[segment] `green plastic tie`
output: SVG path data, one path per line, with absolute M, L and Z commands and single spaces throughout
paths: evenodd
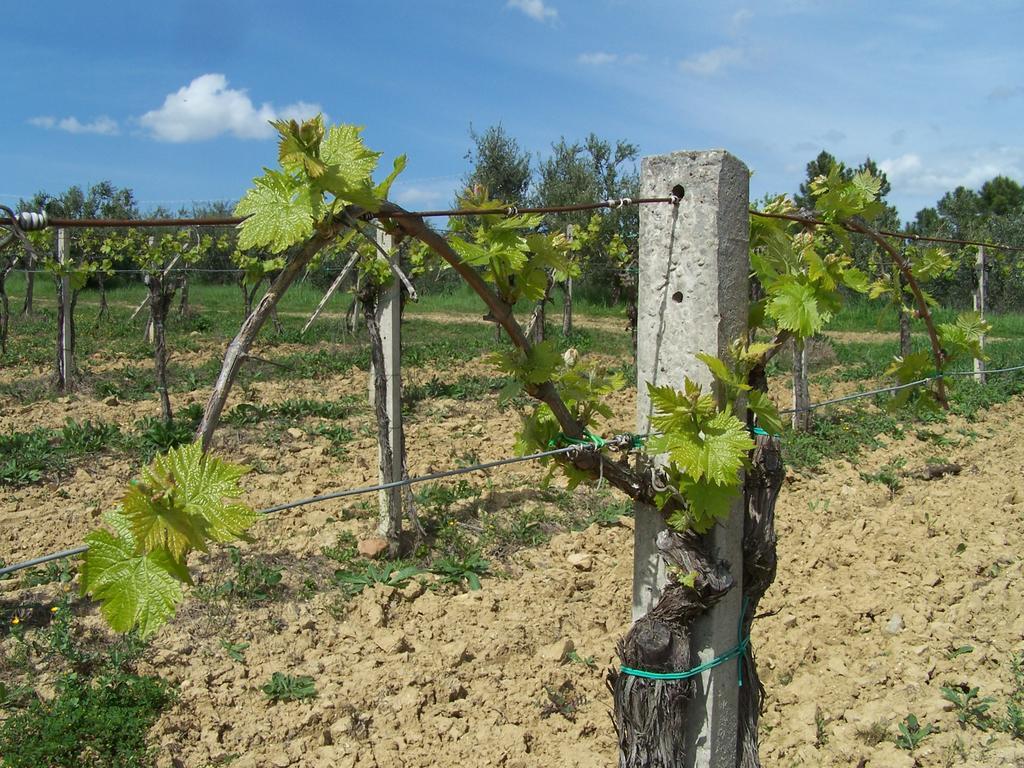
M 745 654 L 750 641 L 750 635 L 742 635 L 743 622 L 749 603 L 748 599 L 744 599 L 743 608 L 741 612 L 737 635 L 738 644 L 717 657 L 686 671 L 661 673 L 635 669 L 627 666 L 620 666 L 620 673 L 642 678 L 656 680 L 682 680 L 697 676 L 734 658 L 738 658 L 738 686 L 742 687 L 743 683 L 742 666 L 742 659 Z
M 772 435 L 762 428 L 758 426 L 754 426 L 751 432 L 755 435 L 765 436 L 769 436 L 774 438 L 781 439 L 781 434 L 776 434 Z
M 564 433 L 559 433 L 549 441 L 548 447 L 552 449 L 558 448 L 561 445 L 569 445 L 592 446 L 600 450 L 606 446 L 607 442 L 602 438 L 588 431 L 584 431 L 584 437 L 579 439 L 566 436 Z

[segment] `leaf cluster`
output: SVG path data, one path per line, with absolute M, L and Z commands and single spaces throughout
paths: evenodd
M 235 209 L 236 215 L 248 217 L 242 225 L 238 245 L 239 249 L 265 248 L 271 253 L 280 253 L 311 236 L 317 228 L 343 213 L 347 206 L 356 206 L 370 212 L 378 211 L 396 177 L 406 167 L 405 155 L 396 158 L 392 171 L 383 182 L 374 185 L 372 177 L 382 153 L 372 151 L 366 147 L 361 136 L 362 128 L 345 124 L 326 127 L 321 115 L 306 121 L 279 120 L 272 123 L 279 133 L 279 170 L 265 168 L 263 175 L 254 179 L 254 187 L 245 194 Z
M 686 378 L 682 391 L 666 386 L 647 385 L 653 410 L 651 427 L 659 432 L 648 440 L 647 449 L 650 454 L 666 454 L 670 489 L 659 494 L 659 505 L 663 508 L 672 500 L 683 502 L 679 509 L 669 515 L 668 524 L 679 531 L 692 529 L 700 533 L 706 532 L 719 520 L 727 516 L 738 489 L 741 468 L 745 465 L 747 453 L 755 446 L 744 425 L 731 411 L 720 410 L 714 394 L 706 393 L 692 380 Z
M 464 262 L 481 270 L 485 280 L 494 285 L 498 295 L 508 306 L 514 306 L 520 298 L 535 302 L 545 297 L 549 277 L 558 282 L 579 274 L 579 266 L 570 258 L 571 246 L 563 232 L 545 233 L 540 230 L 544 218 L 538 214 L 508 215 L 509 207 L 506 203 L 488 198 L 486 190 L 466 191 L 459 201 L 459 205 L 495 211 L 475 218 L 473 222 L 457 222 L 453 228 L 457 233 L 450 237 L 450 245 Z
M 123 633 L 136 626 L 144 638 L 168 620 L 182 596 L 182 585 L 192 583 L 186 560 L 192 550 L 207 551 L 208 541 L 227 542 L 240 538 L 259 515 L 237 499 L 241 493 L 237 482 L 248 469 L 203 453 L 199 442 L 173 449 L 155 460 L 126 491 L 118 508 L 103 517 L 110 529 L 96 529 L 85 538 L 89 547 L 82 569 L 82 592 L 102 602 L 101 611 L 112 628 Z

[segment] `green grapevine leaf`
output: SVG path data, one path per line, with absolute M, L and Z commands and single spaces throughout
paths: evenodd
M 257 513 L 244 504 L 224 501 L 239 497 L 238 479 L 249 470 L 203 453 L 199 442 L 174 449 L 156 459 L 151 467 L 143 471 L 141 481 L 133 484 L 122 501 L 124 515 L 130 524 L 140 552 L 161 548 L 168 550 L 175 559 L 182 560 L 190 549 L 206 550 L 205 540 L 210 539 L 223 542 L 239 538 L 258 517 Z
M 403 172 L 407 164 L 407 156 L 403 154 L 397 157 L 393 162 L 393 169 L 389 175 L 380 183 L 374 189 L 374 196 L 380 200 L 385 200 L 388 196 L 392 185 L 398 175 Z
M 320 147 L 320 156 L 326 167 L 324 174 L 318 181 L 322 187 L 343 201 L 361 206 L 373 211 L 379 210 L 379 200 L 375 194 L 371 179 L 382 153 L 369 150 L 361 140 L 361 127 L 344 124 L 333 126 L 329 129 Z
M 803 337 L 809 337 L 818 332 L 831 317 L 830 313 L 823 313 L 819 307 L 816 294 L 812 286 L 795 280 L 787 280 L 779 286 L 769 302 L 767 309 L 768 314 L 777 322 L 780 327 L 793 332 Z
M 715 398 L 710 394 L 702 395 L 694 383 L 687 379 L 684 383 L 685 393 L 681 393 L 669 386 L 656 386 L 648 383 L 648 390 L 653 409 L 652 424 L 655 428 L 665 433 L 682 432 L 696 434 L 700 421 L 709 417 L 716 411 Z
M 700 426 L 699 432 L 689 428 L 684 431 L 675 431 L 650 438 L 648 446 L 651 453 L 668 453 L 672 461 L 676 463 L 687 476 L 696 481 L 706 477 L 712 483 L 735 485 L 738 471 L 742 468 L 746 454 L 754 445 L 744 425 L 731 413 L 717 412 Z
M 867 293 L 869 288 L 868 276 L 860 269 L 853 267 L 844 268 L 841 279 L 844 285 L 849 288 L 859 293 Z
M 739 499 L 736 484 L 717 484 L 704 478 L 694 481 L 686 478 L 679 489 L 687 501 L 692 528 L 698 533 L 705 533 L 711 529 L 715 523 L 728 517 L 734 502 Z
M 278 253 L 312 235 L 314 224 L 322 216 L 323 205 L 319 195 L 315 196 L 309 186 L 303 184 L 293 177 L 274 170 L 266 169 L 264 175 L 254 179 L 254 187 L 247 192 L 235 208 L 235 215 L 249 217 L 241 225 L 238 247 L 244 250 L 252 248 L 267 247 L 271 252 Z
M 991 326 L 976 312 L 968 312 L 959 314 L 954 324 L 940 324 L 937 329 L 944 349 L 950 354 L 965 354 L 978 359 L 986 359 L 980 344 L 984 335 L 991 330 Z
M 85 542 L 89 546 L 82 571 L 82 592 L 102 602 L 101 611 L 112 628 L 120 632 L 126 632 L 136 626 L 145 638 L 165 622 L 173 614 L 176 604 L 182 599 L 181 568 L 167 552 L 160 551 L 138 554 L 134 542 L 103 530 L 97 530 L 87 536 Z
M 324 126 L 322 117 L 318 116 L 301 124 L 294 120 L 279 120 L 270 122 L 281 136 L 279 144 L 279 161 L 283 169 L 289 173 L 297 173 L 303 170 L 310 178 L 317 179 L 325 173 L 326 167 L 319 157 L 319 148 L 324 136 Z

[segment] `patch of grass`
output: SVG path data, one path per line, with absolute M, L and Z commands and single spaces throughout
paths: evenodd
M 345 530 L 339 534 L 334 545 L 324 547 L 322 551 L 325 556 L 337 562 L 344 567 L 350 566 L 355 560 L 359 559 L 358 546 L 358 542 L 354 534 Z
M 575 521 L 572 526 L 574 530 L 582 530 L 594 524 L 604 527 L 617 525 L 620 517 L 632 517 L 634 513 L 634 506 L 631 499 L 613 496 L 595 506 L 589 514 Z
M 507 556 L 525 547 L 535 547 L 548 541 L 557 527 L 541 507 L 527 510 L 518 510 L 512 513 L 510 517 L 492 514 L 485 517 L 482 544 L 503 556 Z
M 33 699 L 26 708 L 11 715 L 0 726 L 0 752 L 8 768 L 38 768 L 43 765 L 52 768 L 127 768 L 154 764 L 154 753 L 146 744 L 147 733 L 171 698 L 168 686 L 157 678 L 118 672 L 108 672 L 95 678 L 83 677 L 75 673 L 64 674 L 57 682 L 56 695 L 50 700 Z
M 884 434 L 897 438 L 903 437 L 903 429 L 899 420 L 890 414 L 860 406 L 853 406 L 831 416 L 820 416 L 813 422 L 810 430 L 806 432 L 795 432 L 787 428 L 783 435 L 786 461 L 789 466 L 796 468 L 815 468 L 825 460 L 832 461 L 842 458 L 847 459 L 854 457 L 863 449 L 877 448 L 881 445 L 878 436 Z
M 319 424 L 313 430 L 314 434 L 327 438 L 330 442 L 331 446 L 329 450 L 332 455 L 339 456 L 344 456 L 346 449 L 346 445 L 355 439 L 355 434 L 349 429 L 343 426 L 334 424 Z
M 80 455 L 99 452 L 116 444 L 121 437 L 120 429 L 116 424 L 100 422 L 93 422 L 89 420 L 79 422 L 69 419 L 61 431 L 62 446 L 68 453 Z
M 45 567 L 29 569 L 21 573 L 21 586 L 28 588 L 53 583 L 68 584 L 75 577 L 74 569 L 68 560 L 48 562 Z
M 248 642 L 235 643 L 222 639 L 220 643 L 226 654 L 229 658 L 238 663 L 244 664 L 246 660 L 244 654 L 246 650 L 251 646 Z
M 229 410 L 222 419 L 223 422 L 234 426 L 249 426 L 261 423 L 261 422 L 273 417 L 273 409 L 265 405 L 250 403 L 240 403 Z
M 39 428 L 29 432 L 0 435 L 0 485 L 21 486 L 38 482 L 46 476 L 58 473 L 66 467 L 66 458 L 59 448 L 59 440 L 53 430 Z
M 201 588 L 196 594 L 206 599 L 236 599 L 244 603 L 254 603 L 268 600 L 278 595 L 281 590 L 282 570 L 266 564 L 258 558 L 245 559 L 237 547 L 228 546 L 229 561 L 234 568 L 234 574 L 223 582 L 211 589 Z
M 340 419 L 350 414 L 352 410 L 352 401 L 323 401 L 307 398 L 285 400 L 273 406 L 273 411 L 279 418 L 294 419 L 306 417 L 314 417 L 328 419 Z
M 873 473 L 861 472 L 859 474 L 862 480 L 869 483 L 878 483 L 883 485 L 888 489 L 891 500 L 895 495 L 903 486 L 903 477 L 901 471 L 906 462 L 904 458 L 896 458 L 883 465 L 879 470 Z
M 156 454 L 166 452 L 173 448 L 192 442 L 202 414 L 202 406 L 196 402 L 177 412 L 169 424 L 157 417 L 144 417 L 136 422 L 137 438 L 141 450 L 148 461 Z
M 164 681 L 152 676 L 138 675 L 131 667 L 145 646 L 132 634 L 109 644 L 84 646 L 74 624 L 70 605 L 66 602 L 57 605 L 50 628 L 16 634 L 16 645 L 23 650 L 22 680 L 4 685 L 0 697 L 0 757 L 8 768 L 147 768 L 155 763 L 155 752 L 147 744 L 147 734 L 162 710 L 173 700 L 173 691 Z M 32 689 L 45 679 L 48 685 L 36 692 Z

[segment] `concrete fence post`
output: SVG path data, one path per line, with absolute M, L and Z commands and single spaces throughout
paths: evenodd
M 401 374 L 401 283 L 396 276 L 381 293 L 377 307 L 377 317 L 382 341 L 386 382 L 386 406 L 389 428 L 389 442 L 392 456 L 391 477 L 386 477 L 379 472 L 379 483 L 387 483 L 401 481 L 404 458 L 404 445 L 402 421 Z M 379 517 L 382 528 L 401 526 L 402 514 L 402 501 L 401 488 L 393 488 L 378 492 Z M 381 247 L 390 254 L 394 250 L 393 236 L 379 229 L 376 237 Z M 374 373 L 371 365 L 370 383 L 371 403 L 374 397 L 373 382 Z
M 644 197 L 683 193 L 679 205 L 642 206 L 640 212 L 637 367 L 638 387 L 638 432 L 648 433 L 652 411 L 646 383 L 682 388 L 685 376 L 708 388 L 712 383 L 711 373 L 695 356 L 699 351 L 724 358 L 730 343 L 746 334 L 749 302 L 749 171 L 741 161 L 725 151 L 680 152 L 643 159 L 640 194 Z M 704 768 L 737 768 L 738 708 L 737 664 L 719 665 L 697 678 L 697 699 L 690 704 L 685 766 Z M 708 534 L 713 555 L 728 562 L 736 585 L 712 611 L 699 619 L 692 630 L 694 663 L 706 662 L 736 645 L 741 606 L 743 510 L 742 498 L 738 498 L 728 519 Z M 634 620 L 646 614 L 659 598 L 666 580 L 665 565 L 655 546 L 656 535 L 663 527 L 662 518 L 652 506 L 636 505 L 633 607 Z

